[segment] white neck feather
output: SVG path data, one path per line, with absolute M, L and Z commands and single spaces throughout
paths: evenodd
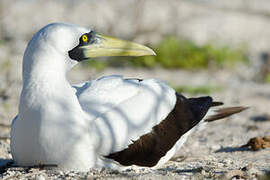
M 67 63 L 66 56 L 61 54 L 55 49 L 47 45 L 42 45 L 43 42 L 39 41 L 37 46 L 30 43 L 24 55 L 23 64 L 23 88 L 21 93 L 20 104 L 19 109 L 20 113 L 27 110 L 28 111 L 37 107 L 41 107 L 48 106 L 48 104 L 59 103 L 59 101 L 63 104 L 68 104 L 70 108 L 75 108 L 79 109 L 80 106 L 74 91 L 72 87 L 66 78 L 66 72 L 73 66 Z M 34 46 L 37 49 L 33 49 Z

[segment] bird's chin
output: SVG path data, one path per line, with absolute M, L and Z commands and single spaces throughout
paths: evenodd
M 69 51 L 68 52 L 69 57 L 73 60 L 77 61 L 78 62 L 88 59 L 88 57 L 87 59 L 84 55 L 83 49 L 79 48 L 79 45 L 77 46 L 71 50 Z

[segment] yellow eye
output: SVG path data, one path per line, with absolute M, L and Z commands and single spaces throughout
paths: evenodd
M 82 38 L 82 39 L 83 42 L 87 42 L 88 40 L 88 39 L 87 35 L 83 35 Z

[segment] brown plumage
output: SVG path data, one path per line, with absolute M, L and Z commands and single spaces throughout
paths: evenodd
M 187 132 L 199 123 L 203 118 L 206 114 L 210 107 L 219 106 L 223 104 L 222 102 L 213 102 L 212 97 L 187 98 L 177 93 L 176 94 L 177 100 L 174 108 L 164 120 L 159 124 L 153 127 L 152 131 L 146 134 L 142 135 L 139 139 L 135 141 L 131 144 L 125 149 L 121 151 L 109 154 L 106 158 L 109 158 L 114 160 L 125 166 L 134 165 L 142 166 L 151 167 L 155 166 L 158 162 L 175 144 L 181 137 L 181 136 Z M 217 111 L 217 115 L 212 116 L 206 119 L 208 122 L 216 120 L 227 117 L 235 113 L 237 113 L 245 109 L 244 107 L 232 107 L 230 108 L 224 108 Z

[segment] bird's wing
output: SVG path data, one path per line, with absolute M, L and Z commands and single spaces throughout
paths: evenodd
M 176 149 L 181 146 L 190 132 L 201 122 L 205 123 L 223 118 L 239 112 L 245 109 L 245 107 L 240 107 L 222 108 L 215 111 L 213 115 L 207 116 L 206 114 L 211 107 L 224 104 L 220 102 L 213 102 L 212 97 L 187 98 L 177 93 L 163 82 L 153 79 L 144 80 L 134 79 L 123 79 L 122 76 L 108 76 L 76 87 L 78 98 L 83 108 L 93 119 L 89 133 L 92 140 L 94 151 L 106 160 L 109 159 L 114 160 L 125 166 L 134 165 L 154 167 L 171 150 L 175 147 Z M 170 158 L 173 154 L 169 153 L 166 159 Z M 206 119 L 203 122 L 204 115 Z
M 92 118 L 97 118 L 102 114 L 110 110 L 114 107 L 117 106 L 128 99 L 133 97 L 141 93 L 142 89 L 142 85 L 141 80 L 135 79 L 125 79 L 120 75 L 113 75 L 109 76 L 105 76 L 100 78 L 96 80 L 89 81 L 81 84 L 73 85 L 80 104 L 83 110 Z
M 121 76 L 108 76 L 97 80 L 88 82 L 79 86 L 74 86 L 80 103 L 84 111 L 88 113 L 91 117 L 95 118 L 92 136 L 96 143 L 96 151 L 100 154 L 105 156 L 111 154 L 109 153 L 120 151 L 128 147 L 132 142 L 137 140 L 144 134 L 151 132 L 152 127 L 160 123 L 171 112 L 175 105 L 176 101 L 175 91 L 166 84 L 158 80 L 152 79 L 143 80 L 135 79 L 125 79 Z

